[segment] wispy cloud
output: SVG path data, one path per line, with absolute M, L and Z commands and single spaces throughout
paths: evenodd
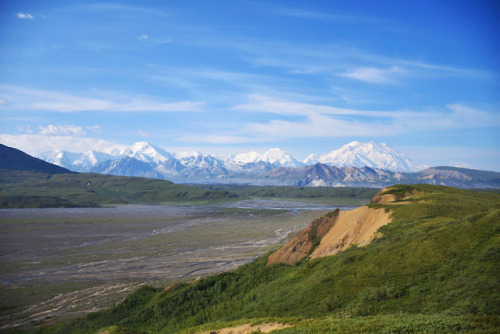
M 301 9 L 289 7 L 275 7 L 277 8 L 271 11 L 275 14 L 285 16 L 311 20 L 320 20 L 340 23 L 347 24 L 372 24 L 376 23 L 395 24 L 396 22 L 385 19 L 378 17 L 373 17 L 358 15 L 347 14 L 343 13 L 323 12 L 308 10 Z
M 169 38 L 159 38 L 151 37 L 147 34 L 142 34 L 138 36 L 137 35 L 137 39 L 148 45 L 152 45 L 167 44 L 171 43 L 173 41 Z
M 222 48 L 243 53 L 246 60 L 258 66 L 276 67 L 285 69 L 288 73 L 301 74 L 315 74 L 330 77 L 334 74 L 374 83 L 395 83 L 397 78 L 421 78 L 444 77 L 491 78 L 492 74 L 485 71 L 472 68 L 460 67 L 429 62 L 418 58 L 402 58 L 378 54 L 340 43 L 317 45 L 300 44 L 281 41 L 266 41 L 249 39 L 244 41 L 227 39 L 228 40 L 208 39 L 203 40 L 191 39 L 187 42 L 179 41 L 181 43 L 213 48 Z
M 228 135 L 212 134 L 202 135 L 204 134 L 187 134 L 179 139 L 182 141 L 187 142 L 200 142 L 214 144 L 231 144 L 254 143 L 258 142 L 263 143 L 269 140 L 269 138 L 257 137 L 250 135 L 242 135 L 232 134 Z
M 86 133 L 81 126 L 69 125 L 70 124 L 62 125 L 54 125 L 50 124 L 50 125 L 43 127 L 45 126 L 39 126 L 40 134 L 40 135 L 49 136 L 58 136 L 62 135 L 65 136 L 82 136 L 86 134 Z
M 345 120 L 325 115 L 316 114 L 308 117 L 304 120 L 298 121 L 274 120 L 267 123 L 253 123 L 248 125 L 248 129 L 259 136 L 264 136 L 278 140 L 294 138 L 329 138 L 354 136 L 363 137 L 371 137 L 390 136 L 394 134 L 394 127 L 390 124 L 378 123 L 369 123 L 357 120 Z
M 392 67 L 385 69 L 370 67 L 358 68 L 339 74 L 341 76 L 362 81 L 369 83 L 376 84 L 396 84 L 397 82 L 394 77 L 401 74 L 405 72 L 403 69 L 397 66 L 392 66 Z
M 235 106 L 234 110 L 242 112 L 253 112 L 274 114 L 281 117 L 265 122 L 247 121 L 235 126 L 233 131 L 228 131 L 222 136 L 214 132 L 203 135 L 186 135 L 183 139 L 187 141 L 205 141 L 213 143 L 248 143 L 266 141 L 276 141 L 301 138 L 310 138 L 367 137 L 371 138 L 395 136 L 405 134 L 439 131 L 444 131 L 450 129 L 470 129 L 500 126 L 500 115 L 494 112 L 479 109 L 457 103 L 447 105 L 443 107 L 420 110 L 396 110 L 392 111 L 382 110 L 364 110 L 350 109 L 278 99 L 267 96 L 257 95 L 250 95 L 247 103 Z
M 98 125 L 94 125 L 96 126 L 86 126 L 86 129 L 93 131 L 95 133 L 101 133 L 102 131 L 102 127 Z
M 147 15 L 153 17 L 159 17 L 170 16 L 173 14 L 168 11 L 160 10 L 157 8 L 153 8 L 149 6 L 138 6 L 115 3 L 90 3 L 92 4 L 78 5 L 67 7 L 66 6 L 65 10 L 70 11 L 76 11 L 80 12 L 82 11 L 95 12 L 118 13 L 125 13 L 137 15 Z
M 7 110 L 47 110 L 57 112 L 101 111 L 106 112 L 201 112 L 205 111 L 205 102 L 201 101 L 189 101 L 167 102 L 147 97 L 131 97 L 127 95 L 111 96 L 106 98 L 88 97 L 63 93 L 55 91 L 28 89 L 23 87 L 8 85 L 1 85 L 2 94 L 1 98 L 7 102 L 0 108 Z
M 31 20 L 35 18 L 34 17 L 32 14 L 22 12 L 18 12 L 17 14 L 16 12 L 16 16 L 20 19 L 27 19 Z
M 323 114 L 345 116 L 387 117 L 393 115 L 393 112 L 385 111 L 372 111 L 341 108 L 325 105 L 306 103 L 280 99 L 268 96 L 257 94 L 248 95 L 248 102 L 234 107 L 234 110 L 249 112 L 262 112 L 280 115 L 291 116 L 309 116 L 319 114 Z
M 120 145 L 104 140 L 68 135 L 69 136 L 61 135 L 25 134 L 21 135 L 0 134 L 0 142 L 5 145 L 19 149 L 29 154 L 36 156 L 40 155 L 41 153 L 53 150 L 64 150 L 72 152 L 86 152 L 92 150 L 100 151 L 109 153 L 126 148 L 126 145 Z

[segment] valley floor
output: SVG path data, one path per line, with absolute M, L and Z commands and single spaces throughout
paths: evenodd
M 100 310 L 114 305 L 139 286 L 156 281 L 159 287 L 180 281 L 191 281 L 204 276 L 233 269 L 268 251 L 308 224 L 313 219 L 331 209 L 323 204 L 297 201 L 255 199 L 226 204 L 199 206 L 161 205 L 132 205 L 104 208 L 28 209 L 10 209 L 0 210 L 0 292 L 2 296 L 0 316 L 1 329 L 30 325 L 44 324 L 81 315 L 88 312 Z

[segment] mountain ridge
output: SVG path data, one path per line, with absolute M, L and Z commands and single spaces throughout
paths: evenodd
M 300 161 L 280 148 L 272 148 L 261 154 L 255 151 L 239 154 L 233 157 L 220 158 L 209 154 L 205 155 L 197 151 L 187 152 L 184 151 L 171 153 L 147 142 L 138 142 L 131 145 L 129 149 L 122 150 L 113 155 L 109 153 L 101 152 L 111 158 L 117 159 L 124 155 L 131 156 L 143 161 L 156 163 L 163 162 L 169 159 L 175 159 L 180 160 L 188 158 L 209 157 L 224 163 L 243 165 L 251 163 L 265 162 L 277 167 L 300 167 L 306 165 L 310 165 L 320 162 L 328 165 L 345 166 L 354 166 L 361 167 L 365 166 L 390 169 L 396 171 L 411 171 L 419 169 L 424 169 L 426 166 L 414 162 L 383 143 L 379 144 L 373 141 L 366 143 L 360 143 L 356 141 L 343 146 L 339 149 L 318 157 L 317 161 L 308 158 L 303 161 Z M 55 163 L 62 164 L 69 162 L 59 161 L 54 159 L 54 153 L 49 151 L 40 155 L 40 158 L 47 160 L 54 160 Z M 334 159 L 335 152 L 346 152 L 350 150 L 353 150 L 355 156 L 350 157 L 346 157 L 344 153 L 344 161 L 340 161 L 338 157 Z M 81 155 L 89 155 L 92 151 L 84 153 L 78 153 Z M 361 156 L 369 154 L 370 158 L 364 158 Z M 57 151 L 74 154 L 79 154 L 64 151 Z M 369 164 L 363 164 L 358 161 L 363 161 Z M 393 155 L 397 160 L 391 159 Z
M 306 158 L 303 163 L 279 148 L 270 149 L 262 154 L 254 151 L 230 157 L 218 157 L 197 152 L 168 152 L 147 142 L 139 142 L 115 156 L 103 152 L 99 153 L 92 151 L 78 154 L 69 152 L 45 153 L 39 157 L 48 161 L 79 172 L 92 172 L 104 174 L 154 177 L 180 183 L 209 184 L 214 183 L 260 185 L 342 187 L 346 186 L 377 187 L 382 188 L 395 183 L 426 183 L 468 188 L 500 188 L 500 173 L 492 172 L 487 176 L 478 177 L 479 171 L 473 173 L 474 177 L 470 176 L 466 169 L 455 169 L 451 167 L 433 168 L 417 163 L 383 143 L 370 142 L 364 143 L 354 141 L 324 155 Z

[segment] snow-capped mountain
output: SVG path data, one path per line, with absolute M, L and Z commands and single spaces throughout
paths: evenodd
M 251 151 L 251 152 L 240 154 L 229 160 L 230 161 L 234 162 L 241 165 L 249 163 L 255 163 L 261 160 L 262 154 L 259 153 L 254 151 Z
M 254 151 L 237 155 L 229 158 L 222 158 L 204 154 L 197 151 L 170 152 L 146 142 L 138 142 L 126 149 L 118 151 L 113 154 L 101 152 L 74 153 L 63 151 L 46 152 L 39 158 L 74 171 L 103 173 L 107 174 L 163 178 L 178 182 L 252 182 L 264 176 L 269 179 L 278 177 L 282 168 L 291 169 L 299 169 L 320 163 L 325 166 L 343 168 L 348 166 L 356 169 L 343 171 L 346 175 L 337 179 L 348 182 L 375 177 L 370 168 L 377 169 L 377 178 L 385 171 L 412 172 L 426 168 L 394 150 L 387 145 L 373 142 L 365 143 L 353 142 L 324 155 L 312 154 L 302 163 L 286 152 L 278 148 L 270 149 L 263 153 L 259 153 Z M 321 171 L 326 171 L 325 167 L 317 167 L 311 175 L 305 177 L 311 185 L 337 184 L 319 181 Z M 339 170 L 328 169 L 329 178 Z
M 146 142 L 137 142 L 131 146 L 130 150 L 126 154 L 127 156 L 132 157 L 140 161 L 158 164 L 163 163 L 173 158 L 171 154 L 160 148 L 154 146 Z
M 307 157 L 309 162 L 319 162 L 330 166 L 345 167 L 351 166 L 358 167 L 366 167 L 377 168 L 396 172 L 416 172 L 428 168 L 425 165 L 417 163 L 383 143 L 377 143 L 373 141 L 366 143 L 362 143 L 355 141 L 341 147 L 340 149 L 331 151 L 330 153 L 317 157 L 311 156 Z
M 55 151 L 47 152 L 38 157 L 46 161 L 65 168 L 78 172 L 86 172 L 98 164 L 108 160 L 113 159 L 113 156 L 107 153 L 94 151 L 90 151 L 83 153 L 74 153 L 61 150 L 57 150 Z
M 261 161 L 267 162 L 280 167 L 299 167 L 305 165 L 294 158 L 286 152 L 278 148 L 274 148 L 265 152 L 261 157 Z
M 238 155 L 234 157 L 233 161 L 241 165 L 254 163 L 263 162 L 271 164 L 277 167 L 297 167 L 305 165 L 293 157 L 286 152 L 278 148 L 274 148 L 269 150 L 262 154 L 254 151 Z

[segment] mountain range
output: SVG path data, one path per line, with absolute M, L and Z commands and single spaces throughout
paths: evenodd
M 43 160 L 76 172 L 87 172 L 126 176 L 133 176 L 166 179 L 180 183 L 216 183 L 291 186 L 320 186 L 337 187 L 348 186 L 381 187 L 398 183 L 425 183 L 470 188 L 500 187 L 500 173 L 452 167 L 438 167 L 430 168 L 414 161 L 383 143 L 370 142 L 365 144 L 355 141 L 324 155 L 309 155 L 306 160 L 300 161 L 279 148 L 273 148 L 261 154 L 255 151 L 228 157 L 221 157 L 206 155 L 196 151 L 188 152 L 170 152 L 146 142 L 139 142 L 122 151 L 76 153 L 64 151 L 51 151 L 38 156 Z

